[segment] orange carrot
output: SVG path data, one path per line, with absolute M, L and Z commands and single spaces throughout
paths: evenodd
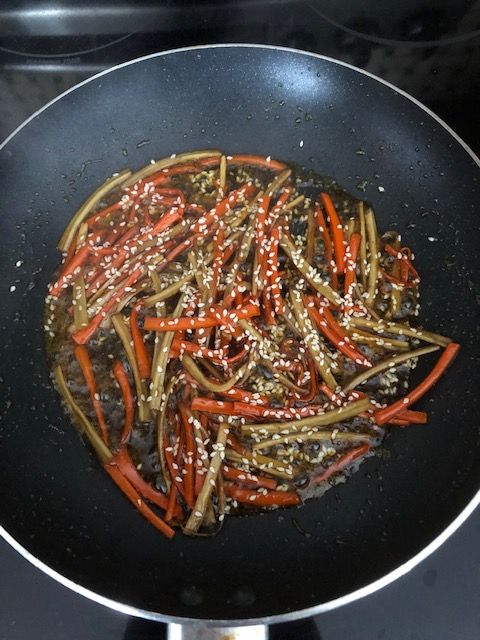
M 277 222 L 280 214 L 293 191 L 292 187 L 285 187 L 279 196 L 274 206 L 271 208 L 266 220 L 266 229 L 267 231 L 273 227 Z
M 409 424 L 426 424 L 428 420 L 427 413 L 422 411 L 413 411 L 408 409 L 402 411 L 398 413 L 396 417 L 391 419 L 387 424 L 401 426 L 406 426 Z
M 99 221 L 104 219 L 112 214 L 117 212 L 122 209 L 122 202 L 116 202 L 102 209 L 97 211 L 86 219 L 85 222 L 90 226 Z
M 152 317 L 145 318 L 144 327 L 147 330 L 160 331 L 186 331 L 201 328 L 206 328 L 223 325 L 229 323 L 236 323 L 241 319 L 245 319 L 259 315 L 259 309 L 257 305 L 249 303 L 245 305 L 241 308 L 234 311 L 228 312 L 224 315 L 215 309 L 212 312 L 212 317 L 180 317 L 176 318 L 168 317 L 164 318 Z
M 167 507 L 167 497 L 162 493 L 154 488 L 147 482 L 141 476 L 134 465 L 125 447 L 115 454 L 108 464 L 118 467 L 121 472 L 128 480 L 135 489 L 146 499 L 165 510 Z
M 107 472 L 117 485 L 136 508 L 151 524 L 165 535 L 169 539 L 173 538 L 175 534 L 174 530 L 167 524 L 148 507 L 143 500 L 140 495 L 136 490 L 124 476 L 116 466 L 115 466 L 108 463 L 103 466 Z
M 327 322 L 324 315 L 323 315 L 314 307 L 307 307 L 309 314 L 319 329 L 332 344 L 344 355 L 358 364 L 363 366 L 372 367 L 371 363 L 361 351 L 356 349 L 350 342 L 339 336 Z
M 433 369 L 420 384 L 403 398 L 386 407 L 375 412 L 374 416 L 377 424 L 382 425 L 388 422 L 423 396 L 439 379 L 457 355 L 460 348 L 460 344 L 451 342 L 453 343 L 448 344 Z
M 321 193 L 321 198 L 330 222 L 330 226 L 333 242 L 335 257 L 338 273 L 343 275 L 345 263 L 344 257 L 345 253 L 345 245 L 343 227 L 330 195 L 326 193 Z
M 385 251 L 390 255 L 400 260 L 403 267 L 403 273 L 402 280 L 408 281 L 408 274 L 407 276 L 407 280 L 405 280 L 405 273 L 410 272 L 412 275 L 415 284 L 421 281 L 418 273 L 413 266 L 412 261 L 411 263 L 412 254 L 409 248 L 405 247 L 401 249 L 396 249 L 387 243 L 385 246 Z M 409 255 L 405 255 L 406 252 Z
M 357 459 L 367 454 L 370 449 L 370 445 L 366 444 L 361 444 L 363 445 L 350 450 L 341 456 L 338 460 L 334 462 L 324 471 L 311 478 L 311 484 L 317 484 L 326 481 L 349 466 Z
M 246 416 L 275 419 L 282 420 L 313 416 L 325 413 L 325 407 L 318 405 L 310 405 L 303 407 L 279 407 L 235 401 L 231 402 L 201 397 L 195 397 L 192 401 L 191 406 L 193 410 L 223 415 Z
M 96 386 L 94 374 L 92 366 L 88 352 L 85 346 L 80 345 L 75 347 L 74 352 L 83 374 L 90 396 L 101 432 L 103 441 L 108 445 L 108 431 Z
M 68 286 L 74 275 L 75 270 L 82 266 L 85 263 L 90 252 L 90 247 L 86 244 L 81 247 L 65 265 L 60 275 L 55 283 L 51 287 L 49 291 L 50 295 L 54 296 L 58 296 L 61 291 Z

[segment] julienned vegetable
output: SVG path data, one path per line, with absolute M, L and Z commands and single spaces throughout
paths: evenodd
M 157 161 L 133 173 L 125 170 L 99 187 L 69 222 L 59 244 L 64 256 L 47 296 L 45 325 L 55 381 L 68 409 L 85 434 L 110 477 L 149 522 L 171 539 L 179 526 L 188 535 L 216 533 L 227 515 L 295 505 L 324 491 L 340 474 L 349 473 L 380 444 L 389 426 L 403 427 L 427 422 L 427 414 L 409 408 L 436 383 L 457 354 L 459 346 L 446 337 L 410 326 L 410 319 L 418 314 L 419 275 L 412 264 L 413 254 L 394 231 L 379 235 L 373 210 L 317 176 L 317 197 L 309 200 L 301 191 L 302 176 L 280 161 L 251 155 L 224 156 L 218 150 L 182 154 Z M 419 385 L 407 393 L 409 375 L 419 358 L 441 350 L 437 363 Z

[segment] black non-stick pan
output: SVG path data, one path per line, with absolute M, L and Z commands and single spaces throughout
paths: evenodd
M 478 315 L 479 311 L 480 161 L 444 123 L 411 97 L 365 72 L 314 54 L 262 46 L 222 45 L 171 51 L 127 63 L 84 82 L 51 103 L 22 125 L 0 148 L 1 333 L 0 488 L 2 533 L 19 551 L 52 576 L 81 593 L 115 609 L 158 620 L 184 622 L 195 620 L 232 622 L 277 621 L 323 612 L 378 589 L 414 566 L 452 533 L 480 501 L 480 444 Z M 369 459 L 352 479 L 299 508 L 228 520 L 219 537 L 192 540 L 180 534 L 170 543 L 141 518 L 111 482 L 66 417 L 50 381 L 43 345 L 42 309 L 48 280 L 58 260 L 56 241 L 69 218 L 91 191 L 113 173 L 171 153 L 208 147 L 272 156 L 334 177 L 344 189 L 374 205 L 380 229 L 398 228 L 416 255 L 423 299 L 420 322 L 462 343 L 460 357 L 419 408 L 429 410 L 429 424 L 394 430 L 385 442 L 389 455 Z M 432 362 L 424 361 L 414 375 L 418 381 Z

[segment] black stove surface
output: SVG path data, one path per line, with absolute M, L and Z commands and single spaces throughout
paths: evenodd
M 480 154 L 480 0 L 406 0 L 398 1 L 274 0 L 168 0 L 153 2 L 119 2 L 105 0 L 74 2 L 65 0 L 25 2 L 4 0 L 0 5 L 0 140 L 5 137 L 38 108 L 65 90 L 97 72 L 124 61 L 161 50 L 199 44 L 234 42 L 260 43 L 294 47 L 320 53 L 352 63 L 403 88 L 435 111 L 476 151 Z M 382 590 L 359 601 L 313 619 L 272 627 L 272 640 L 477 640 L 480 635 L 480 546 L 480 513 L 478 509 L 445 545 L 407 575 Z M 72 592 L 38 571 L 0 539 L 0 640 L 78 640 L 160 640 L 165 637 L 165 625 L 135 619 L 107 609 Z

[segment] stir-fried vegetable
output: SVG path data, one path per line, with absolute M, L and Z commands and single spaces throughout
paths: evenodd
M 380 237 L 373 210 L 318 179 L 317 198 L 309 199 L 298 191 L 302 177 L 281 161 L 250 155 L 224 155 L 219 151 L 198 151 L 164 158 L 134 172 L 124 171 L 105 182 L 76 212 L 58 243 L 64 258 L 50 287 L 46 309 L 48 344 L 57 388 L 111 478 L 146 519 L 170 539 L 178 526 L 189 536 L 218 532 L 226 515 L 296 505 L 328 487 L 339 475 L 351 471 L 382 442 L 387 427 L 426 423 L 428 414 L 408 408 L 433 386 L 457 354 L 459 346 L 443 336 L 409 325 L 418 312 L 419 275 L 412 265 L 413 255 L 393 231 Z M 419 358 L 443 349 L 431 373 L 413 390 L 406 392 L 410 372 Z

